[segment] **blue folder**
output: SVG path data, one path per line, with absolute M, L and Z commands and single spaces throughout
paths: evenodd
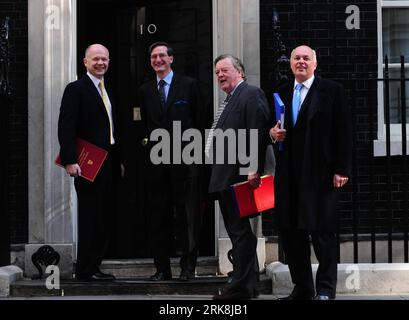
M 285 106 L 278 93 L 274 93 L 274 101 L 276 117 L 277 121 L 280 120 L 281 124 L 281 128 L 284 129 L 284 122 L 285 110 Z M 279 151 L 283 151 L 284 147 L 284 143 L 282 142 L 278 142 L 278 145 Z

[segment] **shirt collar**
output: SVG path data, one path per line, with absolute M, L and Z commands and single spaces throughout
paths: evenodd
M 237 88 L 244 80 L 242 80 L 237 83 L 237 84 L 229 94 L 232 96 L 236 90 Z
M 171 70 L 166 77 L 163 78 L 163 79 L 166 83 L 166 84 L 170 85 L 172 81 L 173 77 L 174 74 L 172 70 Z M 156 78 L 157 80 L 157 84 L 159 84 L 159 81 L 162 79 L 157 76 Z
M 89 72 L 87 72 L 87 74 L 90 78 L 96 87 L 98 87 L 101 80 L 104 81 L 103 77 L 102 79 L 100 79 L 98 78 L 93 75 Z
M 304 86 L 309 90 L 312 85 L 313 81 L 314 81 L 315 77 L 313 74 L 312 77 L 311 77 L 305 81 L 301 83 L 304 85 L 302 86 Z M 294 79 L 294 84 L 293 88 L 295 88 L 297 84 L 298 84 L 300 83 L 295 80 Z

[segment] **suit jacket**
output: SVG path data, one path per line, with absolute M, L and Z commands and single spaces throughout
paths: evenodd
M 65 89 L 62 99 L 58 124 L 58 137 L 60 144 L 60 153 L 62 165 L 77 163 L 76 150 L 76 146 L 75 142 L 77 137 L 84 139 L 104 149 L 109 150 L 110 144 L 110 129 L 109 118 L 101 96 L 92 81 L 87 74 L 76 81 L 69 83 Z M 112 107 L 112 115 L 114 127 L 114 136 L 116 144 L 118 144 L 118 137 L 117 133 L 115 105 L 109 88 L 106 88 Z
M 166 129 L 170 134 L 171 139 L 170 158 L 172 163 L 173 121 L 180 121 L 182 135 L 184 130 L 194 128 L 204 132 L 206 118 L 204 101 L 199 88 L 199 84 L 197 80 L 189 77 L 174 73 L 165 106 L 165 111 L 161 106 L 156 78 L 142 85 L 138 90 L 138 103 L 141 108 L 141 116 L 144 127 L 145 136 L 149 138 L 153 130 L 160 128 Z M 196 176 L 200 173 L 198 166 L 194 164 L 190 165 L 185 165 L 182 160 L 182 164 L 172 164 L 171 174 L 182 179 L 191 176 Z M 150 174 L 159 174 L 164 165 L 151 165 L 149 166 Z M 148 142 L 148 151 L 157 143 L 157 141 Z M 189 142 L 182 142 L 182 149 Z
M 229 101 L 220 117 L 215 129 L 220 129 L 224 131 L 228 129 L 233 129 L 237 136 L 238 129 L 247 129 L 246 146 L 247 154 L 250 150 L 248 137 L 249 129 L 258 129 L 257 145 L 258 157 L 258 161 L 257 172 L 261 174 L 264 168 L 265 154 L 267 142 L 267 136 L 269 121 L 271 118 L 267 100 L 264 93 L 260 88 L 250 85 L 243 81 L 236 89 Z M 240 175 L 240 167 L 247 167 L 240 164 L 237 154 L 238 147 L 236 150 L 236 162 L 232 164 L 228 164 L 228 144 L 224 142 L 224 163 L 220 164 L 214 163 L 212 167 L 209 189 L 210 193 L 226 190 L 233 184 L 247 180 L 247 175 Z M 215 154 L 215 145 L 213 142 L 213 154 Z
M 285 121 L 286 137 L 284 143 L 284 149 L 281 153 L 276 150 L 275 198 L 276 202 L 275 207 L 279 225 L 282 228 L 294 227 L 314 231 L 336 231 L 336 190 L 333 186 L 333 177 L 335 173 L 350 177 L 352 158 L 352 120 L 350 112 L 342 86 L 332 81 L 316 77 L 301 107 L 295 127 L 292 123 L 292 111 L 293 83 L 285 85 L 279 89 L 279 93 L 285 105 Z M 296 214 L 296 226 L 291 222 Z

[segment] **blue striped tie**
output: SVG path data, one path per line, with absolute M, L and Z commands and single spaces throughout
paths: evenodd
M 301 101 L 301 90 L 303 86 L 303 84 L 297 84 L 295 88 L 294 95 L 293 93 L 292 108 L 293 126 L 295 126 L 297 119 L 300 107 Z

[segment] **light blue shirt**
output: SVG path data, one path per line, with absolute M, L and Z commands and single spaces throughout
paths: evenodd
M 313 76 L 308 79 L 302 83 L 303 85 L 302 89 L 301 90 L 301 102 L 300 107 L 304 101 L 309 90 L 310 89 L 315 78 L 314 74 Z M 294 83 L 294 87 L 292 88 L 296 89 L 295 88 L 298 83 L 295 79 Z
M 169 91 L 170 86 L 172 82 L 174 73 L 172 71 L 164 78 L 163 79 L 165 82 L 164 88 L 166 99 L 167 99 Z M 158 91 L 159 89 L 159 81 L 162 79 L 157 76 L 157 81 Z

